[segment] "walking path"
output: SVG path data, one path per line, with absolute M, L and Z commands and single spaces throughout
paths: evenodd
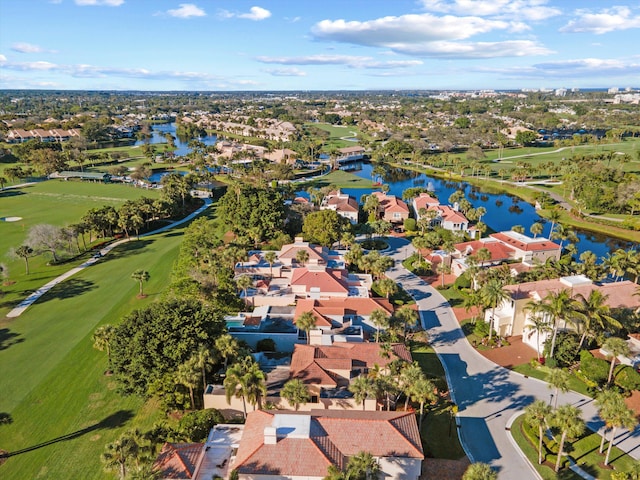
M 470 461 L 488 463 L 499 472 L 499 478 L 524 480 L 540 478 L 537 473 L 515 444 L 509 432 L 510 422 L 521 413 L 525 407 L 537 399 L 551 402 L 553 393 L 546 382 L 524 376 L 497 365 L 484 357 L 473 348 L 466 339 L 448 302 L 438 291 L 401 266 L 401 261 L 414 250 L 409 242 L 402 238 L 388 237 L 389 249 L 386 254 L 395 259 L 395 266 L 387 272 L 388 276 L 400 284 L 417 302 L 422 323 L 429 336 L 430 343 L 434 348 L 444 367 L 452 399 L 458 406 L 457 424 L 459 437 Z M 591 430 L 598 431 L 604 426 L 597 414 L 593 399 L 574 392 L 559 395 L 558 404 L 573 404 L 582 410 L 584 419 Z M 614 443 L 634 458 L 640 459 L 640 427 L 631 432 L 625 430 L 617 436 Z
M 109 244 L 99 251 L 100 255 L 95 256 L 78 266 L 68 271 L 52 280 L 32 293 L 15 308 L 9 312 L 6 316 L 12 318 L 20 316 L 24 311 L 52 288 L 82 270 L 94 264 L 109 253 L 114 248 L 119 245 L 132 240 L 132 238 L 127 238 Z M 212 202 L 210 198 L 205 198 L 203 206 L 182 219 L 171 223 L 159 229 L 139 235 L 143 237 L 163 232 L 182 224 L 192 219 L 204 211 Z

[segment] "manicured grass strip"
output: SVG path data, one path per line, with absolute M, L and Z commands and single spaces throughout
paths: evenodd
M 513 370 L 524 375 L 545 381 L 548 381 L 549 373 L 550 369 L 545 366 L 533 367 L 527 363 L 521 365 L 515 366 Z M 570 375 L 569 380 L 569 388 L 572 390 L 584 395 L 591 397 L 593 396 L 589 391 L 587 385 L 579 379 L 573 375 Z
M 316 188 L 320 188 L 331 185 L 334 185 L 339 188 L 373 188 L 373 181 L 365 179 L 346 171 L 340 170 L 335 170 L 330 173 L 319 178 L 300 184 L 304 188 L 308 188 L 310 185 Z
M 583 470 L 600 480 L 610 480 L 612 471 L 629 471 L 635 460 L 614 446 L 611 453 L 611 459 L 609 467 L 604 467 L 605 454 L 598 454 L 601 438 L 598 434 L 587 429 L 582 437 L 570 443 L 570 455 Z M 528 459 L 544 480 L 550 480 L 558 478 L 570 480 L 583 478 L 568 469 L 568 463 L 564 462 L 566 466 L 557 476 L 551 467 L 537 464 L 538 457 L 537 445 L 533 446 L 522 431 L 522 424 L 524 420 L 523 414 L 512 423 L 511 434 L 518 445 Z
M 147 428 L 162 417 L 155 404 L 146 404 L 137 397 L 122 397 L 116 392 L 113 380 L 103 374 L 107 367 L 106 354 L 92 349 L 91 335 L 99 324 L 119 322 L 124 314 L 158 299 L 168 283 L 172 264 L 177 257 L 183 229 L 177 229 L 143 240 L 126 243 L 92 267 L 84 270 L 49 293 L 17 319 L 3 325 L 18 342 L 0 351 L 0 411 L 11 414 L 12 423 L 0 426 L 0 449 L 15 451 L 45 444 L 31 451 L 12 457 L 1 467 L 3 479 L 44 478 L 58 479 L 79 478 L 93 479 L 110 478 L 103 472 L 100 457 L 105 445 L 119 436 L 124 429 L 134 427 Z M 137 299 L 138 284 L 129 277 L 137 267 L 149 271 L 151 276 L 145 287 L 146 299 Z

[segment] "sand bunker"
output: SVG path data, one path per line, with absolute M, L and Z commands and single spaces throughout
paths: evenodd
M 22 217 L 2 217 L 4 218 L 0 218 L 0 220 L 7 222 L 16 222 L 22 220 Z

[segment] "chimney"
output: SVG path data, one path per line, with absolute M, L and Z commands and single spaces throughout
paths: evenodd
M 268 426 L 264 428 L 264 444 L 267 445 L 275 445 L 277 442 L 277 432 L 276 427 Z

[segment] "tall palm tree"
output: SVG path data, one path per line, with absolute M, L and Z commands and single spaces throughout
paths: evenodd
M 210 370 L 214 359 L 211 350 L 205 346 L 201 346 L 197 353 L 194 355 L 196 365 L 200 368 L 201 375 L 203 386 L 203 391 L 205 391 L 207 386 L 206 379 L 206 372 Z
M 502 282 L 494 278 L 490 278 L 482 287 L 480 291 L 486 306 L 492 307 L 492 310 L 489 331 L 489 343 L 492 338 L 493 326 L 495 319 L 495 310 L 502 302 L 511 298 L 510 293 L 504 289 Z
M 288 401 L 288 403 L 294 407 L 295 411 L 298 411 L 300 404 L 304 405 L 310 401 L 310 397 L 309 392 L 305 384 L 299 379 L 294 378 L 286 382 L 283 387 L 280 394 L 284 398 Z
M 581 416 L 581 410 L 575 406 L 566 404 L 560 407 L 555 411 L 551 418 L 551 424 L 559 429 L 561 433 L 561 438 L 555 468 L 556 473 L 559 471 L 563 455 L 564 455 L 564 446 L 567 438 L 574 438 L 581 434 L 584 430 L 585 426 Z
M 528 337 L 530 338 L 532 335 L 536 334 L 537 346 L 537 358 L 541 360 L 542 354 L 540 348 L 540 336 L 544 333 L 546 333 L 552 330 L 552 328 L 547 320 L 543 316 L 535 315 L 530 318 L 531 323 L 526 324 L 524 328 L 529 331 Z
M 577 296 L 582 303 L 582 309 L 581 323 L 583 330 L 579 346 L 580 350 L 586 337 L 595 333 L 596 328 L 605 332 L 609 331 L 613 328 L 622 328 L 622 324 L 610 315 L 611 309 L 606 303 L 608 296 L 597 290 L 592 290 L 587 298 L 582 295 Z
M 422 427 L 424 415 L 424 406 L 426 402 L 432 403 L 436 401 L 438 397 L 437 396 L 435 385 L 423 376 L 423 377 L 415 381 L 411 387 L 410 392 L 411 400 L 420 403 L 420 411 L 419 426 Z
M 115 334 L 115 327 L 109 324 L 105 324 L 97 328 L 92 336 L 93 347 L 100 351 L 106 351 L 108 358 L 108 365 L 110 369 L 111 364 L 111 360 L 110 356 L 111 350 L 111 342 L 113 341 Z
M 191 410 L 195 409 L 194 387 L 196 389 L 201 378 L 200 369 L 197 363 L 197 357 L 192 357 L 181 365 L 180 364 L 175 373 L 175 382 L 182 385 L 189 389 L 191 405 Z
M 402 391 L 405 396 L 405 403 L 404 407 L 405 411 L 408 409 L 408 405 L 411 395 L 411 390 L 414 384 L 419 380 L 425 377 L 423 370 L 417 362 L 413 362 L 413 363 L 405 365 L 400 374 L 399 381 Z
M 306 336 L 307 344 L 311 343 L 310 342 L 310 331 L 316 327 L 317 320 L 315 316 L 312 311 L 305 311 L 296 319 L 295 323 L 298 329 L 304 331 Z
M 265 373 L 260 368 L 258 362 L 252 362 L 245 375 L 246 387 L 246 397 L 248 402 L 256 408 L 261 409 L 262 407 L 262 398 L 267 395 L 266 382 L 267 378 Z
M 480 268 L 484 267 L 484 262 L 491 260 L 491 253 L 489 249 L 485 247 L 483 247 L 478 250 L 475 254 L 475 256 L 480 263 Z
M 547 428 L 547 423 L 551 416 L 552 410 L 550 406 L 544 400 L 538 400 L 526 407 L 525 412 L 525 418 L 528 424 L 535 428 L 537 427 L 539 435 L 538 454 L 538 463 L 543 464 L 543 449 L 542 451 L 544 434 Z
M 607 452 L 605 459 L 604 465 L 608 466 L 610 458 L 610 455 L 616 434 L 618 428 L 625 428 L 631 430 L 638 424 L 634 411 L 627 407 L 624 402 L 616 402 L 616 404 L 603 411 L 605 423 L 611 428 L 611 432 Z
M 131 274 L 131 278 L 139 282 L 139 292 L 138 297 L 144 297 L 143 288 L 143 283 L 149 280 L 150 276 L 149 272 L 142 269 L 137 269 Z
M 568 372 L 560 368 L 553 368 L 549 370 L 548 384 L 548 388 L 555 388 L 554 408 L 557 407 L 559 392 L 565 393 L 569 391 L 569 380 L 570 376 Z
M 301 249 L 297 251 L 296 256 L 296 261 L 302 265 L 304 267 L 306 263 L 309 259 L 309 254 L 306 250 L 302 249 Z
M 247 411 L 246 407 L 247 395 L 248 379 L 246 375 L 254 361 L 251 356 L 248 356 L 239 362 L 230 366 L 227 370 L 223 384 L 225 389 L 226 401 L 230 404 L 231 397 L 241 398 L 243 403 L 243 413 L 245 420 L 247 416 Z
M 33 248 L 28 245 L 21 245 L 15 249 L 15 254 L 19 257 L 23 258 L 25 262 L 25 272 L 27 276 L 29 273 L 29 257 L 33 256 L 34 252 Z
M 390 317 L 385 310 L 381 309 L 376 309 L 371 312 L 370 317 L 371 322 L 373 323 L 376 328 L 376 343 L 379 343 L 379 339 L 380 329 L 388 328 L 389 324 Z
M 236 339 L 229 334 L 225 333 L 216 338 L 214 346 L 218 353 L 223 359 L 223 366 L 225 371 L 227 370 L 228 362 L 231 357 L 238 354 L 239 350 L 239 345 Z
M 362 410 L 365 411 L 365 400 L 370 396 L 375 394 L 375 383 L 373 379 L 365 375 L 361 375 L 357 377 L 349 384 L 348 389 L 353 395 L 356 402 L 362 404 Z
M 602 454 L 604 450 L 604 446 L 607 431 L 611 429 L 611 425 L 607 421 L 611 413 L 609 412 L 617 410 L 625 406 L 624 403 L 624 399 L 620 393 L 616 390 L 608 388 L 604 388 L 601 392 L 597 394 L 595 403 L 598 408 L 598 413 L 605 423 L 605 429 L 602 435 L 599 451 Z
M 571 297 L 570 291 L 566 288 L 558 292 L 549 292 L 541 302 L 532 302 L 527 305 L 528 309 L 535 313 L 542 314 L 548 316 L 552 323 L 553 332 L 552 341 L 550 352 L 550 357 L 554 358 L 556 338 L 560 320 L 571 321 L 580 314 L 580 303 Z
M 395 294 L 398 290 L 397 283 L 393 280 L 389 278 L 384 278 L 377 281 L 377 286 L 381 293 L 384 294 L 387 299 L 389 299 L 391 295 Z M 384 258 L 389 258 L 388 256 Z
M 551 226 L 548 238 L 551 238 L 554 232 L 554 231 L 556 224 L 560 219 L 562 215 L 560 209 L 558 208 L 553 208 L 553 209 L 549 211 L 547 218 L 551 221 Z
M 127 464 L 132 456 L 132 446 L 129 439 L 122 437 L 104 446 L 105 450 L 101 457 L 105 470 L 110 471 L 117 470 L 121 480 L 125 479 L 127 472 Z
M 277 255 L 275 251 L 269 251 L 265 253 L 264 258 L 269 264 L 270 268 L 270 278 L 273 278 L 273 275 L 272 268 L 277 258 Z
M 544 227 L 543 223 L 538 222 L 536 222 L 532 224 L 530 228 L 530 232 L 534 235 L 534 238 L 543 233 Z
M 628 356 L 630 353 L 630 349 L 628 343 L 624 339 L 617 337 L 609 337 L 604 343 L 602 348 L 608 352 L 611 356 L 611 361 L 608 378 L 608 384 L 611 385 L 613 378 L 614 369 L 616 361 L 618 356 Z
M 406 341 L 406 336 L 407 330 L 409 325 L 415 325 L 418 321 L 419 317 L 417 311 L 410 305 L 404 305 L 395 312 L 395 316 L 403 322 L 403 335 Z
M 238 288 L 242 289 L 244 295 L 245 301 L 247 298 L 247 294 L 248 288 L 252 286 L 253 284 L 253 280 L 251 276 L 244 274 L 242 274 L 236 278 L 236 283 L 238 287 Z

